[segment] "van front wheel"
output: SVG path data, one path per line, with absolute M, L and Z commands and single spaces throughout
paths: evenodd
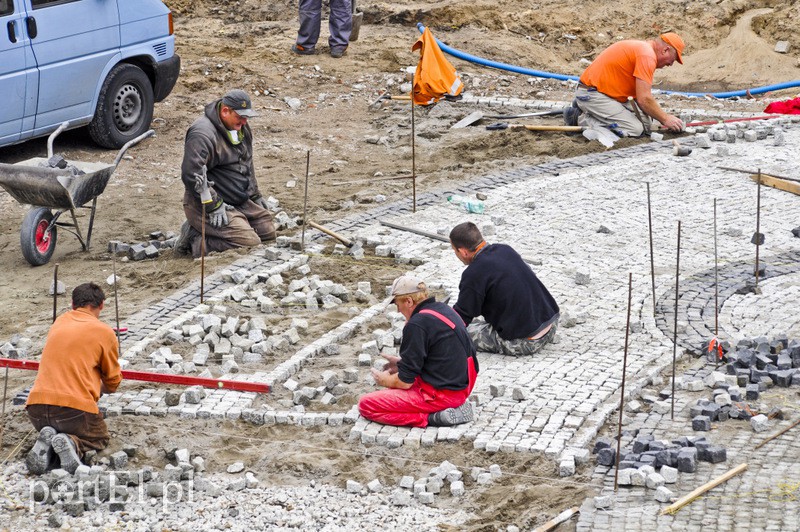
M 154 97 L 151 82 L 143 70 L 133 64 L 122 63 L 112 68 L 101 89 L 95 114 L 88 128 L 91 137 L 99 145 L 106 148 L 120 148 L 126 143 L 142 134 L 149 129 L 153 114 Z

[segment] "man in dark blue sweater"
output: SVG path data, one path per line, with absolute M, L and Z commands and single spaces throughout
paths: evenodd
M 459 296 L 454 308 L 468 326 L 468 330 L 478 350 L 516 356 L 533 355 L 554 338 L 559 317 L 559 307 L 552 296 L 517 252 L 506 244 L 487 245 L 476 225 L 471 222 L 465 222 L 453 228 L 449 237 L 456 256 L 467 266 L 462 275 L 459 287 Z M 482 315 L 485 321 L 472 321 Z

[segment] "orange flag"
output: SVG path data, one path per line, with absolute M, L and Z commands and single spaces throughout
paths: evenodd
M 455 68 L 445 57 L 430 30 L 427 27 L 412 47 L 412 51 L 420 50 L 420 59 L 416 69 L 412 94 L 415 104 L 422 105 L 429 105 L 436 102 L 445 95 L 456 96 L 462 92 L 463 85 Z

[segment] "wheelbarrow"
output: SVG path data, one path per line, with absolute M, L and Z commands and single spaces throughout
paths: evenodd
M 70 161 L 70 165 L 82 173 L 75 175 L 74 169 L 42 166 L 53 160 L 53 142 L 56 136 L 67 127 L 69 123 L 64 123 L 48 137 L 48 158 L 33 158 L 13 164 L 0 164 L 0 185 L 18 202 L 33 206 L 24 217 L 20 231 L 20 243 L 23 256 L 32 265 L 37 266 L 45 264 L 51 259 L 57 243 L 59 227 L 75 235 L 84 251 L 89 249 L 97 203 L 97 197 L 102 194 L 113 173 L 124 155 L 130 147 L 155 134 L 154 130 L 150 130 L 125 144 L 119 151 L 113 164 Z M 78 208 L 90 209 L 88 229 L 84 238 L 75 212 Z M 69 211 L 73 222 L 64 222 L 59 220 L 62 214 Z

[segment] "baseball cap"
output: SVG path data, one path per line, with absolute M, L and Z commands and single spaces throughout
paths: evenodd
M 681 64 L 683 64 L 682 57 L 682 53 L 685 47 L 685 43 L 681 37 L 674 32 L 665 33 L 659 36 L 666 43 L 673 47 L 677 52 L 677 61 Z
M 397 278 L 393 283 L 391 290 L 392 302 L 394 302 L 396 297 L 399 296 L 411 294 L 423 291 L 427 288 L 424 282 L 417 278 L 405 275 Z
M 248 118 L 258 116 L 258 113 L 253 109 L 251 100 L 248 94 L 244 91 L 240 89 L 233 89 L 226 94 L 222 99 L 223 104 L 233 109 L 237 114 Z

